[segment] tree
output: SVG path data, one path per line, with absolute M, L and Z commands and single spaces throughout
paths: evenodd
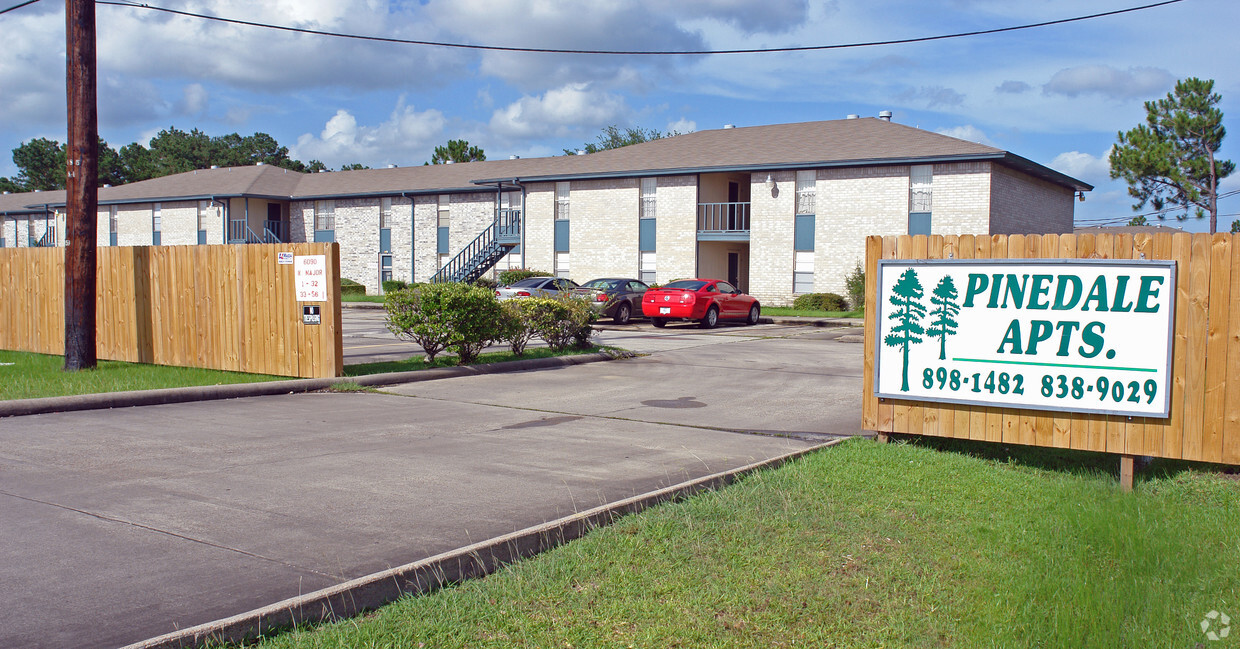
M 940 346 L 940 360 L 945 360 L 945 344 L 947 337 L 955 334 L 959 323 L 954 319 L 959 313 L 960 307 L 957 303 L 958 292 L 950 275 L 945 275 L 933 291 L 930 300 L 933 306 L 931 313 L 932 319 L 926 331 L 927 336 L 939 338 Z
M 1138 215 L 1129 220 L 1127 226 L 1143 226 L 1147 225 L 1147 218 L 1143 215 Z
M 609 125 L 596 137 L 596 142 L 584 144 L 582 149 L 588 154 L 606 150 L 614 149 L 673 136 L 679 134 L 673 130 L 665 134 L 653 129 L 647 130 L 640 128 L 626 128 L 623 132 L 615 125 Z M 566 155 L 576 155 L 576 150 L 564 149 Z
M 1158 211 L 1169 205 L 1185 211 L 1176 218 L 1185 219 L 1195 206 L 1197 219 L 1209 213 L 1211 234 L 1217 232 L 1217 182 L 1233 173 L 1235 166 L 1230 160 L 1216 160 L 1216 154 L 1226 133 L 1222 124 L 1223 114 L 1216 106 L 1222 99 L 1213 90 L 1214 81 L 1189 78 L 1178 82 L 1165 99 L 1145 103 L 1148 123 L 1118 134 L 1118 142 L 1109 156 L 1112 179 L 1123 178 L 1129 185 L 1129 194 L 1137 200 L 1133 210 L 1139 210 L 1149 203 Z
M 354 163 L 350 164 L 346 164 L 341 166 L 340 171 L 362 170 L 369 169 L 371 167 L 358 163 Z
M 903 358 L 903 380 L 901 391 L 905 392 L 909 391 L 908 374 L 909 345 L 922 342 L 921 335 L 926 333 L 920 323 L 927 311 L 920 301 L 924 294 L 923 288 L 914 269 L 909 268 L 901 276 L 893 287 L 890 303 L 898 308 L 888 318 L 897 321 L 883 341 L 888 346 L 902 348 Z
M 430 164 L 444 164 L 448 162 L 460 162 L 485 161 L 486 157 L 484 152 L 480 147 L 472 146 L 465 140 L 449 140 L 445 146 L 440 146 L 435 148 Z
M 36 138 L 13 149 L 13 161 L 20 171 L 14 181 L 26 191 L 64 189 L 66 181 L 66 156 L 64 146 L 56 141 L 43 138 Z
M 1234 220 L 1231 225 L 1230 232 L 1234 234 L 1240 233 L 1240 220 Z M 4 179 L 0 179 L 1 182 Z

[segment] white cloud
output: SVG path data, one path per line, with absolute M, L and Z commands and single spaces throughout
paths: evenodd
M 697 130 L 697 126 L 696 122 L 682 117 L 682 118 L 668 124 L 667 131 L 681 134 L 685 134 L 694 132 Z
M 428 158 L 428 149 L 438 143 L 447 121 L 440 110 L 431 109 L 419 112 L 412 106 L 404 105 L 403 96 L 387 120 L 375 126 L 359 125 L 354 115 L 347 110 L 341 109 L 327 121 L 317 137 L 309 133 L 300 136 L 290 152 L 292 157 L 303 160 L 319 159 L 330 167 L 357 162 L 374 166 L 392 163 L 405 165 L 418 163 L 419 159 Z
M 965 96 L 954 89 L 941 86 L 924 86 L 919 88 L 908 90 L 898 95 L 899 99 L 906 101 L 924 101 L 927 108 L 946 107 L 956 107 L 964 103 Z
M 1098 156 L 1078 151 L 1071 151 L 1062 153 L 1056 156 L 1048 166 L 1063 173 L 1096 186 L 1110 181 L 1110 168 L 1109 157 L 1113 146 Z
M 564 137 L 578 136 L 612 124 L 624 124 L 630 111 L 622 97 L 592 89 L 586 84 L 571 84 L 547 92 L 540 97 L 525 96 L 513 103 L 493 113 L 490 122 L 491 131 L 500 136 L 512 138 Z
M 1062 95 L 1073 98 L 1087 94 L 1097 94 L 1107 98 L 1121 100 L 1144 98 L 1164 92 L 1174 84 L 1175 78 L 1171 73 L 1163 69 L 1150 67 L 1130 67 L 1125 71 L 1106 65 L 1087 65 L 1063 69 L 1055 73 L 1043 87 L 1043 93 L 1047 95 Z
M 990 146 L 995 146 L 993 142 L 979 129 L 972 125 L 965 125 L 948 128 L 941 128 L 936 131 L 941 134 Z

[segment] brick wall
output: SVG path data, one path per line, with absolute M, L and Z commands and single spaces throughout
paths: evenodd
M 366 198 L 362 199 L 337 199 L 334 206 L 335 228 L 335 239 L 340 247 L 340 264 L 341 276 L 365 285 L 367 294 L 380 294 L 378 266 L 380 198 Z
M 1073 231 L 1074 190 L 1039 179 L 999 165 L 994 165 L 990 203 L 990 234 L 1028 234 L 1069 233 Z
M 161 245 L 194 245 L 198 244 L 197 223 L 197 201 L 161 202 Z
M 570 277 L 580 283 L 602 277 L 636 277 L 638 273 L 638 249 L 640 182 L 637 178 L 573 181 L 570 192 Z
M 698 176 L 659 177 L 656 198 L 656 282 L 665 284 L 675 279 L 695 277 L 698 273 L 697 262 L 697 230 Z
M 391 219 L 389 223 L 391 240 L 392 266 L 393 279 L 407 281 L 412 281 L 413 277 L 413 203 L 412 199 L 400 197 L 392 197 L 392 204 Z
M 969 163 L 937 164 L 933 166 L 931 233 L 940 235 L 958 234 L 989 234 L 989 227 L 992 162 L 971 162 Z
M 413 241 L 414 281 L 427 283 L 438 270 L 437 255 L 437 232 L 438 204 L 436 195 L 416 196 L 413 205 Z
M 794 257 L 793 245 L 796 207 L 795 172 L 783 171 L 769 174 L 776 184 L 773 191 L 766 186 L 767 171 L 750 175 L 751 224 L 749 254 L 748 292 L 763 304 L 774 306 L 790 304 L 792 297 Z
M 864 262 L 865 253 L 864 246 L 865 236 L 872 234 L 906 234 L 909 202 L 909 167 L 905 166 L 828 169 L 819 171 L 816 192 L 814 291 L 844 294 L 844 279 L 858 261 Z
M 554 217 L 555 183 L 535 183 L 527 186 L 525 209 L 525 243 L 524 247 L 526 268 L 549 272 L 554 272 Z M 575 213 L 573 202 L 576 198 L 573 187 L 570 187 L 570 216 Z

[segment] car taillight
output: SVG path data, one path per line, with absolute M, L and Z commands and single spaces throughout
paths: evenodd
M 515 296 L 522 297 L 527 297 L 531 296 L 531 293 L 527 291 L 518 291 Z
M 604 302 L 608 301 L 609 297 L 606 293 L 597 293 L 595 300 L 599 302 Z
M 696 297 L 694 293 L 689 293 L 687 292 L 682 294 L 681 298 L 681 302 L 691 304 L 695 302 Z
M 499 290 L 496 290 L 495 292 L 495 296 L 497 297 L 501 296 L 501 294 Z

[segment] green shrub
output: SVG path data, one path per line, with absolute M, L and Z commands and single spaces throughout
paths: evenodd
M 503 340 L 509 343 L 511 351 L 517 356 L 521 356 L 535 333 L 532 327 L 532 320 L 531 311 L 534 307 L 534 302 L 529 299 L 515 299 L 502 302 L 504 326 Z
M 432 363 L 438 354 L 446 349 L 454 351 L 458 356 L 458 364 L 467 364 L 476 359 L 481 350 L 494 341 L 503 339 L 505 331 L 505 319 L 499 304 L 491 290 L 459 283 L 448 282 L 420 285 L 388 294 L 385 301 L 388 329 L 398 336 L 419 344 L 427 354 L 427 361 Z
M 796 298 L 792 308 L 802 310 L 831 311 L 848 311 L 848 303 L 842 296 L 832 293 L 807 293 Z
M 860 262 L 857 262 L 855 268 L 845 279 L 846 290 L 848 294 L 850 303 L 854 309 L 860 310 L 864 310 L 865 306 L 865 272 Z
M 510 269 L 512 270 L 503 271 L 499 274 L 498 281 L 498 286 L 508 286 L 515 282 L 531 277 L 547 277 L 552 276 L 552 273 L 542 271 L 526 269 Z
M 366 289 L 364 285 L 346 278 L 341 278 L 341 295 L 366 295 Z
M 495 279 L 483 276 L 485 277 L 480 277 L 473 282 L 474 286 L 485 288 L 493 292 L 499 285 Z
M 382 288 L 384 293 L 387 294 L 392 292 L 409 288 L 409 283 L 403 280 L 386 280 L 382 282 Z
M 530 303 L 526 315 L 530 327 L 538 337 L 544 340 L 550 349 L 557 352 L 562 351 L 574 344 L 580 347 L 586 347 L 593 332 L 592 324 L 597 316 L 586 299 L 567 296 L 552 298 L 526 298 L 522 301 Z

